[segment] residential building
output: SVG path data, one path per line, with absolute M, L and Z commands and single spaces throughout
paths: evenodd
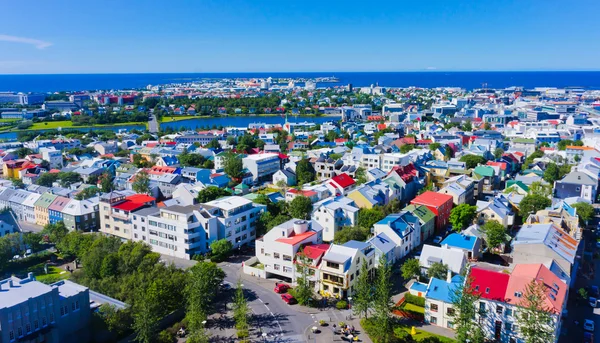
M 469 261 L 477 260 L 482 257 L 483 253 L 483 248 L 482 241 L 479 237 L 475 236 L 468 235 L 463 233 L 453 233 L 449 235 L 440 243 L 443 248 L 451 248 L 463 251 Z
M 314 163 L 314 167 L 316 174 L 316 178 L 319 180 L 324 180 L 329 179 L 336 176 L 336 171 L 342 167 L 343 163 L 341 160 L 335 160 L 331 158 L 323 156 L 320 156 Z
M 461 286 L 464 282 L 464 278 L 460 275 L 456 275 L 450 278 L 451 279 L 443 280 L 435 278 L 431 278 L 425 289 L 425 292 L 421 292 L 425 298 L 425 313 L 424 318 L 426 323 L 450 329 L 454 329 L 454 320 L 453 295 L 457 288 Z M 423 285 L 419 283 L 414 283 L 418 285 Z
M 431 191 L 427 191 L 418 196 L 411 201 L 411 204 L 416 205 L 424 205 L 436 215 L 435 220 L 435 226 L 436 232 L 441 232 L 445 229 L 449 222 L 449 218 L 453 203 L 453 197 L 449 195 L 438 193 Z
M 335 233 L 345 226 L 354 226 L 357 222 L 359 208 L 355 206 L 354 201 L 349 198 L 340 196 L 338 197 L 331 197 L 316 203 L 313 206 L 313 212 L 311 218 L 315 226 L 315 222 L 323 228 L 323 241 L 330 242 L 334 240 Z
M 272 180 L 272 175 L 280 169 L 280 162 L 279 155 L 274 153 L 263 153 L 259 154 L 249 155 L 243 158 L 243 167 L 247 169 L 252 175 L 252 183 L 260 183 Z
M 461 274 L 466 266 L 467 264 L 466 254 L 462 250 L 449 247 L 440 247 L 424 244 L 419 259 L 422 270 L 426 273 L 427 269 L 434 263 L 441 263 L 448 266 L 448 270 L 456 274 Z
M 50 168 L 55 169 L 61 169 L 63 166 L 63 159 L 62 152 L 53 147 L 51 148 L 40 148 L 38 152 L 42 155 L 42 159 L 48 161 L 49 163 Z
M 217 233 L 218 239 L 226 239 L 232 243 L 235 249 L 255 241 L 256 235 L 256 222 L 261 214 L 267 209 L 265 205 L 256 204 L 249 200 L 239 196 L 224 197 L 204 204 L 202 205 L 212 216 L 216 217 L 218 226 Z
M 374 225 L 372 230 L 375 235 L 384 234 L 391 239 L 395 245 L 394 257 L 396 258 L 390 262 L 394 263 L 403 258 L 411 252 L 415 248 L 421 244 L 421 233 L 420 222 L 418 218 L 410 212 L 406 211 L 403 211 L 398 214 L 391 214 L 375 224 Z
M 100 227 L 99 202 L 99 197 L 95 197 L 83 200 L 79 200 L 71 199 L 66 206 L 63 207 L 62 212 L 62 218 L 67 229 L 74 232 L 74 230 L 88 232 L 94 232 L 98 231 Z
M 420 242 L 423 242 L 433 236 L 435 227 L 435 214 L 425 206 L 423 205 L 414 206 L 416 205 L 410 205 L 406 207 L 405 206 L 404 211 L 410 212 L 414 215 L 419 219 L 421 229 L 420 236 Z
M 89 289 L 67 280 L 48 285 L 36 281 L 32 273 L 25 279 L 20 279 L 14 276 L 0 281 L 0 342 L 31 342 L 68 343 L 85 342 L 90 339 L 90 323 L 91 317 Z
M 348 175 L 344 173 L 342 173 L 331 178 L 326 184 L 327 187 L 333 195 L 337 196 L 342 195 L 347 195 L 356 188 L 356 184 L 355 180 Z
M 70 201 L 70 199 L 62 196 L 57 196 L 50 206 L 48 207 L 49 217 L 49 223 L 54 224 L 63 221 L 63 214 L 62 212 L 64 208 Z
M 136 194 L 130 195 L 130 192 L 113 192 L 104 194 L 100 198 L 100 232 L 121 238 L 123 240 L 132 240 L 132 217 L 135 212 L 143 208 L 155 205 L 155 198 L 144 194 Z
M 477 222 L 480 226 L 491 220 L 495 221 L 501 224 L 506 228 L 513 227 L 515 214 L 512 210 L 512 207 L 508 199 L 501 194 L 499 197 L 495 197 L 487 201 L 478 200 L 476 204 L 477 210 Z
M 38 225 L 44 226 L 50 223 L 50 217 L 49 208 L 50 206 L 58 196 L 51 193 L 43 193 L 34 204 L 34 210 L 36 222 L 37 226 Z
M 342 245 L 332 244 L 327 252 L 323 255 L 319 270 L 320 276 L 320 294 L 325 297 L 346 298 L 354 295 L 354 285 L 360 274 L 362 263 L 366 263 L 370 273 L 374 266 L 375 249 L 369 243 L 354 241 L 350 241 Z
M 579 171 L 573 171 L 565 176 L 562 180 L 555 181 L 554 188 L 554 195 L 556 198 L 563 199 L 571 197 L 580 197 L 592 203 L 596 200 L 598 189 L 598 180 L 583 172 Z

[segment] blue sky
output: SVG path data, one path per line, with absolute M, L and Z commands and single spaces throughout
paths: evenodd
M 600 25 L 597 18 L 600 8 L 600 0 L 563 1 L 559 0 L 491 1 L 362 1 L 306 0 L 250 1 L 228 0 L 208 1 L 180 0 L 58 1 L 7 1 L 2 4 L 2 19 L 0 23 L 0 73 L 84 73 L 195 72 L 324 71 L 519 70 L 600 70 Z

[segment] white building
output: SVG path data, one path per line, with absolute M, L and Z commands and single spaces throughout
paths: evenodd
M 433 263 L 441 263 L 447 266 L 449 270 L 456 274 L 460 274 L 466 266 L 467 260 L 464 252 L 461 250 L 448 247 L 448 248 L 434 246 L 426 244 L 424 244 L 419 259 L 420 264 L 424 273 Z
M 260 154 L 249 155 L 243 159 L 243 167 L 247 169 L 251 173 L 253 178 L 252 180 L 254 183 L 258 183 L 271 180 L 273 174 L 279 170 L 280 170 L 280 162 L 279 155 L 274 153 L 264 153 Z
M 322 231 L 313 229 L 309 221 L 296 219 L 292 219 L 273 228 L 262 237 L 256 240 L 256 256 L 259 262 L 263 264 L 266 277 L 270 277 L 272 275 L 292 281 L 295 280 L 295 267 L 294 262 L 296 254 L 303 245 L 310 244 L 318 244 L 322 242 Z
M 355 206 L 354 201 L 346 197 L 341 196 L 333 198 L 332 197 L 316 203 L 313 206 L 313 211 L 311 219 L 323 228 L 323 241 L 329 242 L 333 241 L 335 233 L 343 227 L 346 226 L 354 226 L 357 222 L 359 208 Z
M 51 169 L 59 169 L 63 167 L 63 160 L 62 153 L 60 150 L 56 150 L 53 146 L 52 148 L 40 148 L 39 151 L 42 155 L 42 159 L 48 161 Z
M 409 254 L 413 249 L 420 245 L 421 228 L 419 218 L 409 212 L 404 211 L 399 214 L 395 214 L 389 215 L 377 223 L 373 227 L 373 231 L 375 235 L 385 234 L 395 245 L 393 263 Z

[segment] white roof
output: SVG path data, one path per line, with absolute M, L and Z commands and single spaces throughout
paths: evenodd
M 257 154 L 249 155 L 243 159 L 252 160 L 260 160 L 269 158 L 278 157 L 278 154 L 274 153 L 260 153 L 262 154 Z
M 35 193 L 30 193 L 29 195 L 22 204 L 23 205 L 29 207 L 34 207 L 35 202 L 41 197 L 41 194 Z
M 206 205 L 217 207 L 223 210 L 231 210 L 239 207 L 245 205 L 250 204 L 253 202 L 243 197 L 237 196 L 231 196 L 222 198 L 206 203 Z
M 419 259 L 421 266 L 428 268 L 431 262 L 440 262 L 448 266 L 449 270 L 459 275 L 466 263 L 465 253 L 461 250 L 452 248 L 445 248 L 428 245 L 424 245 Z
M 52 287 L 43 283 L 26 279 L 22 280 L 13 276 L 13 277 L 0 281 L 0 286 L 2 291 L 0 291 L 0 308 L 8 308 L 22 303 L 27 301 L 31 298 L 35 298 L 42 295 L 52 293 Z M 12 280 L 13 287 L 9 287 L 9 281 Z

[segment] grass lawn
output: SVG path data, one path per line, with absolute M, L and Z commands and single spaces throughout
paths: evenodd
M 162 123 L 174 122 L 179 121 L 189 120 L 201 118 L 202 117 L 196 116 L 165 116 L 159 121 Z
M 78 126 L 74 126 L 72 122 L 68 120 L 63 121 L 59 121 L 43 122 L 33 123 L 33 125 L 27 129 L 23 130 L 17 130 L 19 131 L 42 130 L 48 129 L 67 128 L 82 129 L 94 127 L 112 127 L 116 126 L 139 125 L 147 125 L 147 122 L 134 122 L 120 123 L 104 124 L 90 125 Z
M 417 312 L 423 314 L 424 314 L 424 307 L 419 306 L 405 302 L 401 307 L 401 309 L 404 309 L 410 311 Z
M 450 338 L 444 336 L 438 335 L 425 331 L 418 329 L 416 329 L 417 334 L 413 336 L 412 336 L 415 341 L 419 342 L 429 337 L 435 337 L 439 339 L 441 343 L 455 343 L 456 341 Z M 411 332 L 411 327 L 402 325 L 401 327 L 406 331 L 409 333 Z
M 32 272 L 34 275 L 37 281 L 47 284 L 53 283 L 64 279 L 68 279 L 71 274 L 57 267 L 53 266 L 48 266 L 48 274 L 45 274 L 44 269 L 44 263 L 39 264 L 27 269 L 27 272 Z
M 11 122 L 20 121 L 20 119 L 0 119 L 0 122 Z

